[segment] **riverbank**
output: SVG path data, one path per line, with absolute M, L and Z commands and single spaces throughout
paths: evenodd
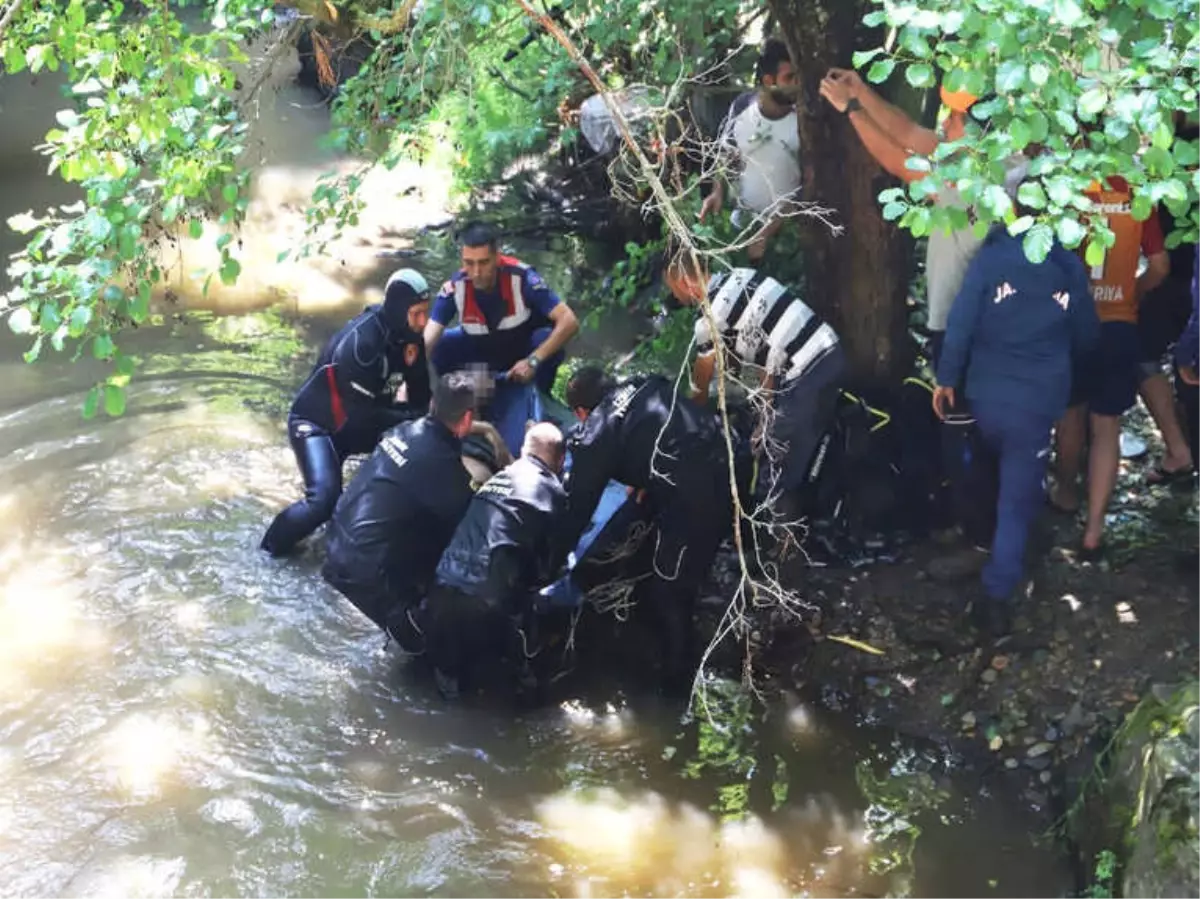
M 1075 552 L 1081 526 L 1063 515 L 1051 516 L 1049 540 L 1029 593 L 1020 604 L 1013 635 L 993 644 L 974 637 L 961 610 L 973 583 L 945 584 L 933 581 L 925 571 L 941 549 L 933 543 L 912 547 L 902 562 L 852 571 L 791 568 L 788 584 L 821 608 L 818 619 L 804 628 L 777 622 L 759 629 L 767 635 L 759 664 L 770 682 L 817 697 L 828 708 L 855 711 L 862 720 L 945 745 L 1002 790 L 1017 792 L 1051 826 L 1076 797 L 1096 758 L 1125 716 L 1157 684 L 1175 684 L 1195 677 L 1199 662 L 1195 494 L 1141 486 L 1157 446 L 1141 459 L 1123 463 L 1106 558 L 1097 563 L 1083 563 Z M 878 656 L 824 638 L 835 635 L 853 638 L 881 651 Z

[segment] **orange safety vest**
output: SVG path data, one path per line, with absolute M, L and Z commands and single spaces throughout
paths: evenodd
M 515 258 L 503 255 L 498 257 L 498 270 L 497 275 L 499 292 L 505 305 L 505 314 L 498 323 L 497 331 L 512 330 L 526 324 L 531 319 L 531 311 L 523 298 L 523 277 L 527 266 Z M 488 322 L 477 304 L 474 284 L 467 277 L 459 277 L 453 282 L 458 319 L 465 333 L 476 336 L 489 334 Z
M 1108 250 L 1102 263 L 1088 268 L 1090 287 L 1095 303 L 1097 315 L 1101 322 L 1127 322 L 1136 324 L 1138 317 L 1137 277 L 1141 251 L 1144 223 L 1133 218 L 1131 211 L 1132 194 L 1124 179 L 1110 179 L 1111 189 L 1104 189 L 1100 183 L 1094 182 L 1084 194 L 1095 204 L 1095 212 L 1106 217 L 1108 226 L 1115 234 L 1115 243 Z M 1086 253 L 1086 241 L 1080 248 L 1080 254 Z

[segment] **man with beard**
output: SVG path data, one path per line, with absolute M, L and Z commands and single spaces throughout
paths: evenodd
M 733 214 L 733 224 L 740 228 L 750 224 L 744 217 L 753 216 L 755 226 L 762 229 L 747 250 L 752 265 L 762 260 L 768 241 L 779 231 L 791 202 L 798 198 L 801 184 L 800 152 L 794 94 L 796 71 L 785 43 L 776 37 L 764 42 L 756 67 L 757 90 L 740 95 L 732 105 L 722 128 L 720 139 L 726 150 L 732 151 L 734 168 L 740 169 L 738 180 L 738 205 Z M 701 208 L 700 221 L 720 210 L 724 201 L 724 186 L 718 177 Z

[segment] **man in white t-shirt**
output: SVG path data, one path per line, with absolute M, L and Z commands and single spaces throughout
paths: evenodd
M 756 263 L 762 259 L 768 240 L 779 230 L 789 203 L 798 197 L 801 184 L 798 129 L 794 97 L 787 89 L 796 86 L 796 74 L 787 46 L 776 37 L 764 42 L 756 68 L 757 90 L 743 94 L 734 101 L 722 126 L 720 139 L 724 149 L 733 152 L 738 184 L 738 205 L 734 212 L 734 223 L 741 228 L 751 223 L 742 220 L 747 214 L 754 217 L 754 223 L 761 231 L 748 249 L 749 260 Z M 724 186 L 719 177 L 701 207 L 700 220 L 721 209 L 724 200 Z

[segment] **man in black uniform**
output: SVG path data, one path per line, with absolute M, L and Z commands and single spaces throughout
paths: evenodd
M 437 566 L 435 586 L 417 619 L 425 634 L 425 645 L 444 696 L 453 697 L 483 659 L 502 654 L 509 646 L 523 651 L 523 626 L 531 609 L 531 589 L 551 580 L 555 569 L 566 556 L 567 548 L 561 542 L 562 518 L 566 511 L 566 496 L 560 478 L 565 455 L 563 435 L 553 423 L 538 423 L 527 430 L 520 458 L 489 479 L 477 492 Z M 516 659 L 524 663 L 523 652 Z
M 570 444 L 573 465 L 568 479 L 569 515 L 562 534 L 567 546 L 573 546 L 586 528 L 609 479 L 644 493 L 658 529 L 653 576 L 644 583 L 638 601 L 645 600 L 660 619 L 668 688 L 686 688 L 695 661 L 693 615 L 697 593 L 722 540 L 731 530 L 731 502 L 726 449 L 714 416 L 676 393 L 673 382 L 661 376 L 640 377 L 616 385 L 597 367 L 584 367 L 570 379 L 566 392 L 567 403 L 581 423 Z
M 410 649 L 405 635 L 406 612 L 423 598 L 441 554 L 472 498 L 469 477 L 461 461 L 461 438 L 471 429 L 476 387 L 471 376 L 461 372 L 442 376 L 437 382 L 430 415 L 399 425 L 386 433 L 338 501 L 328 530 L 328 554 L 321 575 L 368 617 Z
M 383 432 L 399 423 L 425 415 L 430 399 L 429 373 L 421 334 L 429 315 L 430 295 L 425 278 L 411 268 L 396 271 L 387 282 L 384 303 L 369 307 L 339 330 L 321 352 L 313 371 L 294 399 L 288 418 L 288 436 L 305 484 L 305 498 L 289 506 L 275 518 L 262 540 L 260 547 L 276 557 L 285 555 L 330 518 L 342 489 L 342 466 L 347 456 L 371 452 Z M 388 389 L 389 377 L 397 372 L 403 375 L 407 401 L 396 403 Z

